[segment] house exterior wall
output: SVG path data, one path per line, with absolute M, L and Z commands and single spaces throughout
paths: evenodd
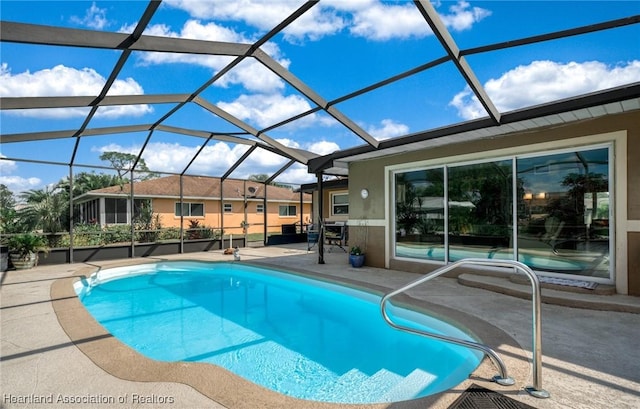
M 614 177 L 616 202 L 614 216 L 616 224 L 615 235 L 616 266 L 615 281 L 617 292 L 623 294 L 640 295 L 640 264 L 636 259 L 640 251 L 640 113 L 634 112 L 625 114 L 609 115 L 568 125 L 559 125 L 545 129 L 511 134 L 501 137 L 438 147 L 426 150 L 412 151 L 404 154 L 351 163 L 349 169 L 349 186 L 350 224 L 366 224 L 369 231 L 367 265 L 379 267 L 394 268 L 425 273 L 438 267 L 430 264 L 395 260 L 391 256 L 391 237 L 392 215 L 389 173 L 388 168 L 408 163 L 459 157 L 465 155 L 475 155 L 480 158 L 483 152 L 491 153 L 499 150 L 527 151 L 527 146 L 571 146 L 574 140 L 581 140 L 596 135 L 625 135 L 615 141 L 615 173 Z M 369 195 L 365 200 L 360 197 L 361 188 L 369 189 Z
M 231 212 L 224 212 L 221 218 L 221 205 L 219 200 L 184 199 L 184 203 L 204 203 L 204 216 L 184 216 L 184 228 L 189 227 L 190 220 L 197 220 L 202 228 L 204 225 L 218 230 L 224 221 L 225 234 L 243 234 L 241 224 L 245 219 L 244 201 L 240 200 L 224 200 L 225 204 L 231 204 Z M 300 224 L 300 202 L 267 202 L 266 208 L 268 232 L 273 233 L 280 233 L 282 224 Z M 153 212 L 159 215 L 162 227 L 180 227 L 181 217 L 175 215 L 175 205 L 180 200 L 164 198 L 154 198 L 152 204 Z M 246 216 L 249 227 L 246 233 L 263 233 L 265 219 L 263 213 L 257 213 L 258 206 L 264 204 L 264 200 L 247 200 Z M 279 216 L 279 205 L 296 206 L 296 216 Z M 311 203 L 303 203 L 303 220 L 307 220 L 311 214 Z
M 337 222 L 346 222 L 349 218 L 349 214 L 333 214 L 332 209 L 332 199 L 333 195 L 342 193 L 349 194 L 348 189 L 344 188 L 324 188 L 323 191 L 323 219 L 328 221 Z M 317 192 L 314 192 L 314 195 L 317 195 Z M 318 203 L 316 199 L 315 203 Z

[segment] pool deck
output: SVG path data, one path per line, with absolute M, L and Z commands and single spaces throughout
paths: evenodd
M 401 301 L 447 316 L 467 326 L 500 354 L 517 385 L 504 388 L 488 380 L 496 371 L 488 360 L 467 380 L 452 390 L 429 398 L 391 404 L 363 405 L 337 405 L 295 400 L 252 384 L 212 365 L 188 363 L 163 363 L 146 359 L 115 340 L 88 316 L 73 293 L 70 283 L 98 268 L 168 260 L 233 260 L 232 256 L 215 251 L 162 257 L 39 267 L 25 271 L 10 271 L 3 273 L 0 291 L 0 408 L 334 408 L 344 407 L 391 408 L 446 408 L 473 383 L 498 391 L 518 401 L 537 408 L 640 408 L 640 314 L 619 311 L 639 311 L 640 297 L 601 296 L 584 293 L 566 293 L 564 305 L 542 304 L 542 387 L 551 394 L 549 399 L 538 399 L 527 394 L 522 388 L 532 383 L 532 343 L 531 302 L 521 298 L 460 284 L 457 279 L 441 277 L 410 291 Z M 394 289 L 419 277 L 412 273 L 366 267 L 355 269 L 348 265 L 345 252 L 325 252 L 325 264 L 318 264 L 318 253 L 306 251 L 306 243 L 240 250 L 242 261 L 276 266 L 381 292 Z M 598 310 L 570 307 L 590 305 L 590 299 L 597 299 Z M 555 290 L 549 300 L 563 298 L 563 293 Z

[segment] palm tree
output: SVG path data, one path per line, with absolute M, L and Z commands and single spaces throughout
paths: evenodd
M 56 233 L 64 231 L 65 222 L 68 220 L 68 200 L 64 191 L 56 186 L 52 187 L 47 186 L 43 189 L 35 190 L 31 190 L 20 195 L 26 204 L 18 213 L 28 230 L 36 230 L 40 229 L 46 233 Z
M 0 184 L 0 234 L 7 234 L 20 232 L 20 221 L 15 210 L 16 202 L 12 192 L 4 184 Z
M 73 176 L 73 198 L 77 197 L 89 191 L 103 188 L 118 185 L 119 183 L 119 179 L 117 175 L 91 172 L 82 172 Z M 64 190 L 68 197 L 70 189 L 69 178 L 63 178 L 57 185 Z

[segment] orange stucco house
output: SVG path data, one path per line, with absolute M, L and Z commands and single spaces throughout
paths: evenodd
M 265 223 L 267 233 L 281 233 L 283 225 L 303 225 L 309 222 L 311 217 L 312 199 L 310 194 L 297 192 L 285 187 L 269 185 L 254 181 L 208 177 L 174 175 L 134 183 L 132 196 L 130 184 L 94 190 L 75 198 L 74 203 L 78 220 L 82 223 L 97 223 L 103 226 L 117 224 L 130 224 L 132 219 L 130 203 L 133 197 L 135 214 L 143 203 L 150 203 L 154 216 L 158 215 L 162 227 L 181 227 L 188 228 L 192 221 L 197 221 L 199 226 L 225 230 L 225 234 L 244 234 L 242 226 L 246 223 L 248 233 L 261 233 L 265 231 Z

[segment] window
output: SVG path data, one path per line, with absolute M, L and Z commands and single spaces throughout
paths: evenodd
M 104 198 L 105 208 L 105 224 L 128 224 L 127 213 L 127 199 L 117 198 Z
M 232 213 L 233 209 L 232 208 L 232 204 L 230 203 L 224 203 L 223 206 L 223 212 L 226 213 Z
M 444 168 L 436 168 L 402 173 L 395 176 L 396 243 L 396 256 L 414 257 L 424 253 L 424 246 L 428 246 L 430 260 L 445 261 L 444 235 L 445 229 L 444 216 L 445 218 Z M 420 243 L 416 247 L 415 243 Z
M 296 216 L 297 212 L 297 208 L 296 206 L 288 205 L 280 205 L 279 208 L 279 216 L 283 217 L 292 216 Z
M 484 258 L 517 260 L 540 272 L 611 279 L 610 251 L 612 247 L 610 215 L 613 205 L 609 192 L 611 184 L 611 148 L 607 146 L 575 148 L 468 163 L 452 163 L 425 169 L 395 171 L 393 179 L 395 235 L 395 257 L 451 262 L 465 258 Z
M 175 202 L 175 216 L 177 217 L 181 216 L 190 217 L 204 217 L 204 203 L 199 203 L 183 202 L 182 204 L 179 202 Z
M 331 215 L 348 215 L 349 212 L 348 193 L 333 193 L 331 196 Z
M 127 224 L 131 222 L 130 211 L 130 200 L 122 198 L 105 198 L 103 199 L 95 199 L 81 204 L 77 206 L 77 221 L 81 223 L 91 223 L 120 224 Z M 134 220 L 151 215 L 151 199 L 134 199 Z M 100 203 L 104 199 L 104 220 L 100 221 L 100 212 L 101 214 Z
M 261 214 L 264 213 L 264 204 L 257 204 L 256 207 L 256 213 L 257 213 Z
M 87 202 L 82 203 L 77 206 L 77 213 L 76 215 L 77 219 L 76 221 L 80 223 L 85 223 L 94 224 L 99 223 L 99 199 L 95 199 Z
M 152 203 L 150 199 L 134 199 L 134 220 L 137 220 L 141 218 L 151 218 L 153 213 L 152 212 Z

